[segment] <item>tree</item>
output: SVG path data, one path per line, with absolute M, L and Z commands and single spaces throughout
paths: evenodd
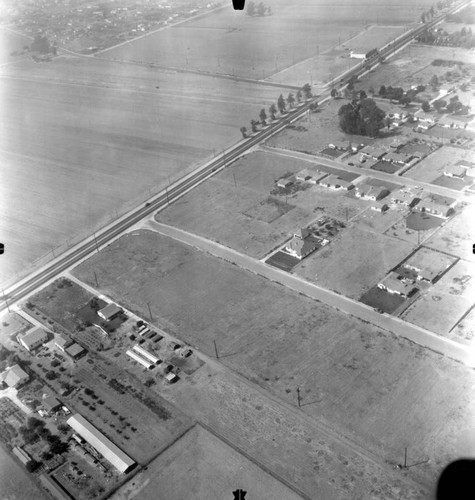
M 334 87 L 331 91 L 331 97 L 335 99 L 337 97 L 338 93 L 336 89 Z
M 287 98 L 287 102 L 288 102 L 290 108 L 292 108 L 295 102 L 295 98 L 293 94 L 294 93 L 289 93 Z
M 243 127 L 240 128 L 240 131 L 244 139 L 245 138 L 247 137 L 247 128 L 243 126 Z
M 263 126 L 266 125 L 266 121 L 267 117 L 265 109 L 263 107 L 260 112 L 259 117 Z
M 424 11 L 421 16 L 421 22 L 424 23 L 425 23 L 426 19 Z
M 282 94 L 278 97 L 277 106 L 278 108 L 280 113 L 283 114 L 286 109 L 286 106 L 284 98 Z
M 399 104 L 407 107 L 411 102 L 411 98 L 408 96 L 402 96 L 399 100 Z
M 250 1 L 247 8 L 247 15 L 252 16 L 254 16 L 256 13 L 256 8 L 254 2 Z
M 296 94 L 296 99 L 298 103 L 301 101 L 302 97 L 302 91 L 299 89 Z
M 343 105 L 338 112 L 340 126 L 345 133 L 356 134 L 376 137 L 384 124 L 385 113 L 377 106 L 373 99 L 367 98 L 358 102 L 354 102 L 350 104 Z
M 444 108 L 447 106 L 447 102 L 445 100 L 441 99 L 437 100 L 433 103 L 434 108 L 439 112 Z
M 362 99 L 366 99 L 367 97 L 367 95 L 365 91 L 363 90 L 362 89 L 359 93 L 359 97 L 362 101 Z
M 34 39 L 31 45 L 31 50 L 32 52 L 36 52 L 40 54 L 48 54 L 50 51 L 50 45 L 48 40 L 46 36 L 37 35 Z
M 433 75 L 429 82 L 429 83 L 433 88 L 438 87 L 440 83 L 439 84 L 439 80 L 437 76 L 438 75 Z
M 39 467 L 41 464 L 35 460 L 29 460 L 31 461 L 27 462 L 26 467 L 25 465 L 27 471 L 31 473 L 35 472 Z
M 275 120 L 275 115 L 277 111 L 275 104 L 271 104 L 269 108 L 269 113 L 270 115 L 272 120 Z
M 424 112 L 429 112 L 431 108 L 429 103 L 426 99 L 424 102 L 423 100 L 421 107 Z
M 385 86 L 383 84 L 380 88 L 379 92 L 379 96 L 384 97 L 386 97 L 387 93 L 387 90 Z
M 257 15 L 262 17 L 266 15 L 267 8 L 266 7 L 263 2 L 260 2 L 257 7 Z
M 257 121 L 253 119 L 252 121 L 251 119 L 251 123 L 252 133 L 257 132 L 257 126 L 258 122 Z
M 309 83 L 306 83 L 302 88 L 302 90 L 304 94 L 306 99 L 310 99 L 311 98 L 313 94 L 312 95 L 311 87 Z

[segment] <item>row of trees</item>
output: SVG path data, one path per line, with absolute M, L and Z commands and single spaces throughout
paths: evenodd
M 424 32 L 417 37 L 417 41 L 427 44 L 443 46 L 457 47 L 461 47 L 469 49 L 475 47 L 475 39 L 471 27 L 467 28 L 463 27 L 460 31 L 456 31 L 452 33 L 449 33 L 445 31 L 433 30 L 429 30 Z
M 461 103 L 458 96 L 456 95 L 451 97 L 448 102 L 444 99 L 439 99 L 434 101 L 433 105 L 435 109 L 439 112 L 446 112 L 452 114 L 466 114 L 470 111 L 470 107 Z
M 424 23 L 434 18 L 436 14 L 436 9 L 432 5 L 429 10 L 421 14 L 421 19 L 422 23 Z M 450 6 L 453 2 L 455 0 L 442 0 L 436 3 L 437 12 L 438 11 L 440 11 L 445 8 Z
M 286 100 L 282 93 L 278 99 L 276 104 L 272 103 L 268 109 L 268 115 L 265 108 L 262 108 L 259 114 L 259 120 L 251 119 L 251 130 L 253 133 L 258 131 L 259 122 L 264 127 L 268 122 L 268 120 L 274 121 L 276 118 L 277 110 L 282 115 L 289 109 L 293 108 L 296 103 L 300 103 L 303 98 L 309 99 L 313 96 L 310 84 L 306 84 L 300 89 L 299 89 L 295 95 L 291 91 L 288 95 Z M 247 128 L 243 126 L 240 130 L 244 138 L 247 137 Z
M 255 16 L 261 16 L 261 17 L 272 14 L 271 6 L 267 6 L 262 2 L 256 5 L 252 0 L 248 5 L 246 13 L 250 16 L 254 17 Z
M 346 133 L 373 137 L 377 137 L 380 129 L 384 126 L 385 113 L 378 107 L 373 99 L 369 98 L 365 98 L 358 101 L 354 99 L 351 103 L 343 105 L 338 111 L 339 123 L 342 130 Z

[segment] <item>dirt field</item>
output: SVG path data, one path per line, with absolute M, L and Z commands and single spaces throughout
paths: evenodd
M 296 500 L 302 498 L 266 473 L 242 455 L 202 427 L 198 424 L 148 466 L 148 470 L 137 475 L 111 497 L 115 500 L 129 500 L 136 498 L 147 500 L 155 500 L 158 490 L 163 497 L 220 500 L 227 498 L 237 489 L 242 488 L 250 496 L 261 499 L 270 498 Z
M 68 241 L 78 241 L 126 210 L 138 205 L 145 199 L 201 161 L 240 139 L 239 127 L 257 117 L 259 110 L 275 100 L 281 90 L 220 79 L 162 72 L 153 69 L 94 60 L 61 58 L 46 64 L 23 63 L 2 67 L 0 106 L 3 118 L 0 128 L 0 158 L 3 178 L 8 179 L 2 186 L 0 199 L 2 240 L 9 250 L 3 255 L 0 282 L 4 282 L 16 272 L 26 271 L 30 262 L 43 255 L 53 258 L 52 247 L 66 246 Z
M 421 230 L 417 231 L 408 227 L 406 221 L 407 217 L 403 217 L 398 220 L 389 228 L 384 232 L 385 235 L 394 237 L 412 244 L 414 247 L 421 243 L 425 243 L 439 228 L 438 226 L 430 228 L 426 230 Z
M 383 233 L 400 220 L 402 219 L 403 215 L 399 212 L 395 210 L 389 210 L 383 213 L 378 212 L 368 207 L 367 209 L 351 221 L 359 225 L 364 229 L 367 229 L 375 231 L 379 233 Z
M 258 78 L 263 78 L 333 47 L 355 35 L 370 23 L 403 24 L 417 20 L 419 6 L 405 5 L 403 10 L 397 5 L 383 5 L 373 2 L 363 5 L 354 0 L 331 10 L 322 8 L 324 0 L 305 2 L 274 0 L 272 4 L 272 16 L 252 17 L 224 8 L 215 14 L 177 25 L 102 53 L 101 57 L 150 62 L 171 66 Z M 303 83 L 309 80 L 307 74 Z M 249 57 L 242 56 L 249 53 Z
M 112 245 L 109 252 L 95 256 L 75 270 L 77 277 L 91 283 L 91 268 L 95 269 L 104 291 L 130 304 L 130 308 L 146 313 L 148 301 L 154 315 L 179 337 L 207 353 L 214 354 L 213 339 L 217 342 L 222 362 L 290 402 L 295 403 L 295 388 L 299 386 L 306 402 L 317 402 L 304 409 L 313 418 L 324 419 L 342 432 L 388 460 L 400 460 L 404 442 L 414 451 L 414 461 L 429 459 L 429 463 L 411 470 L 411 475 L 426 484 L 432 484 L 441 467 L 457 454 L 455 443 L 460 430 L 470 428 L 471 371 L 406 341 L 384 334 L 376 329 L 264 280 L 156 234 L 145 232 L 141 236 L 125 237 Z M 202 402 L 208 409 L 219 407 Z M 206 366 L 194 374 L 200 377 Z
M 452 218 L 439 230 L 425 242 L 426 246 L 444 251 L 470 261 L 473 261 L 475 257 L 472 250 L 472 246 L 475 236 L 475 230 L 473 225 L 473 221 L 475 216 L 475 207 L 469 206 Z
M 357 299 L 380 280 L 401 260 L 412 251 L 413 246 L 405 242 L 373 232 L 365 231 L 358 227 L 349 227 L 338 238 L 326 247 L 307 257 L 298 267 L 294 268 L 294 273 L 320 285 L 348 296 Z

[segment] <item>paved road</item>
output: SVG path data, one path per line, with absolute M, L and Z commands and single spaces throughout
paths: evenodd
M 266 146 L 261 145 L 260 148 L 278 155 L 290 157 L 311 162 L 311 163 L 323 165 L 334 168 L 361 175 L 369 176 L 373 178 L 410 187 L 421 187 L 433 193 L 440 195 L 469 201 L 473 199 L 474 193 L 467 191 L 460 191 L 449 188 L 411 179 L 407 177 L 400 177 L 396 175 L 368 169 L 351 166 L 341 162 L 304 153 Z
M 202 237 L 149 219 L 141 226 L 145 229 L 150 229 L 233 263 L 245 269 L 322 302 L 352 316 L 371 323 L 383 329 L 391 332 L 469 366 L 475 368 L 475 353 L 465 346 L 451 340 L 439 336 L 429 331 L 390 315 L 378 313 L 371 307 L 326 289 L 322 288 L 299 277 L 270 266 L 260 261 Z

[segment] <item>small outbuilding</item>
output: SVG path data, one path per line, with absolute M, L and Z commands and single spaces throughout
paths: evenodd
M 102 309 L 97 312 L 98 316 L 107 321 L 110 321 L 116 318 L 117 316 L 123 312 L 123 311 L 120 307 L 113 303 L 110 303 Z
M 52 396 L 49 396 L 42 401 L 42 405 L 45 411 L 49 414 L 55 413 L 57 411 L 61 409 L 62 404 L 59 400 Z
M 77 360 L 79 359 L 87 353 L 86 349 L 76 343 L 73 343 L 72 345 L 65 349 L 65 353 L 69 355 L 72 359 Z

